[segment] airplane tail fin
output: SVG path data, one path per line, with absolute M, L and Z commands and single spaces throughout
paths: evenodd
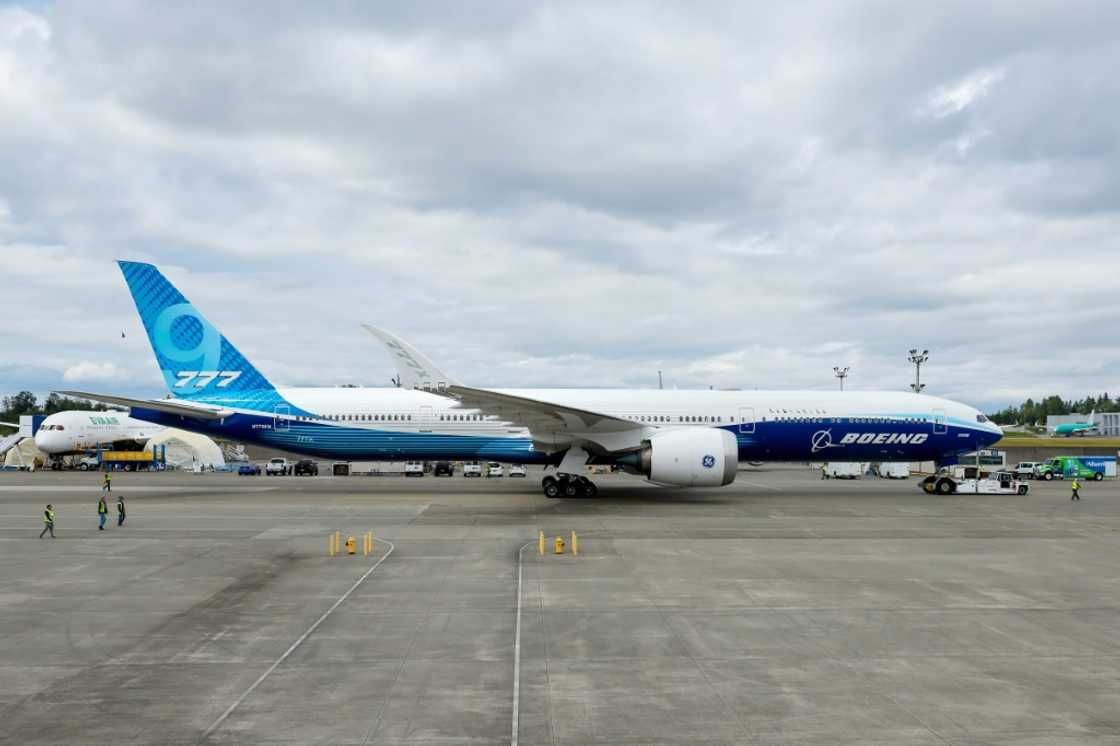
M 283 401 L 272 384 L 180 293 L 155 266 L 146 263 L 118 261 L 170 392 L 176 397 L 204 403 L 228 405 L 270 411 Z

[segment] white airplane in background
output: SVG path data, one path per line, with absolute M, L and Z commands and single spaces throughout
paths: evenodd
M 60 393 L 128 407 L 133 417 L 163 425 L 333 459 L 387 460 L 462 459 L 555 465 L 559 474 L 546 476 L 541 484 L 546 496 L 594 494 L 597 488 L 581 473 L 586 463 L 614 464 L 659 484 L 687 487 L 725 485 L 734 481 L 739 461 L 955 461 L 959 454 L 986 447 L 1002 438 L 1002 431 L 975 408 L 944 399 L 906 392 L 737 391 L 636 389 L 485 389 L 466 386 L 446 375 L 406 342 L 387 335 L 403 379 L 400 388 L 275 388 L 153 265 L 121 261 L 120 265 L 172 398 L 151 400 L 73 390 Z
M 163 431 L 166 427 L 146 421 L 132 418 L 119 411 L 71 411 L 55 412 L 44 419 L 34 436 L 35 445 L 40 450 L 53 457 L 79 453 L 101 446 L 111 448 L 136 444 L 143 445 L 151 438 Z

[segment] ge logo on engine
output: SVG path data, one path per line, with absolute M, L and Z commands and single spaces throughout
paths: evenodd
M 716 460 L 713 455 L 705 455 L 702 460 L 702 464 L 704 468 L 710 469 L 715 466 Z

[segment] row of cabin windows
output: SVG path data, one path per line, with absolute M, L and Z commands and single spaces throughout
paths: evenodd
M 298 416 L 294 419 L 301 421 L 313 419 L 325 419 L 335 421 L 360 422 L 404 422 L 413 420 L 413 416 L 409 414 L 342 414 L 338 415 L 324 415 L 318 418 Z M 486 418 L 482 415 L 450 414 L 438 416 L 440 421 L 482 421 Z
M 641 415 L 633 417 L 636 421 L 642 422 L 661 423 L 670 423 L 674 422 L 683 423 L 723 423 L 725 419 L 721 416 L 679 415 L 675 416 L 661 415 Z M 732 416 L 728 418 L 728 422 L 734 422 L 735 418 Z
M 880 424 L 905 422 L 906 423 L 925 423 L 930 422 L 931 418 L 918 416 L 912 417 L 824 417 L 820 416 L 821 410 L 799 410 L 769 409 L 773 415 L 772 420 L 778 422 L 788 422 L 821 423 L 827 421 L 844 421 L 850 424 Z M 768 417 L 763 416 L 761 421 L 766 422 Z
M 298 416 L 294 418 L 298 421 L 305 421 L 315 419 L 324 419 L 334 421 L 361 422 L 384 422 L 388 421 L 395 422 L 411 421 L 413 419 L 411 414 L 336 414 L 332 415 L 324 415 L 317 417 L 312 417 Z

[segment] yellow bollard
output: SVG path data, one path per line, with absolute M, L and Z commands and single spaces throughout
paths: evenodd
M 555 539 L 554 548 L 554 552 L 559 555 L 564 553 L 564 547 L 565 545 L 563 537 L 557 536 Z
M 330 534 L 328 537 L 328 554 L 333 557 L 335 554 L 335 550 L 334 535 Z
M 543 556 L 545 553 L 545 535 L 543 531 L 539 531 L 538 543 L 538 547 L 539 555 Z
M 578 555 L 578 540 L 576 532 L 573 530 L 571 534 L 570 542 L 571 552 L 574 555 Z
M 346 543 L 347 551 L 349 555 L 354 555 L 356 552 L 356 539 L 352 536 L 348 536 Z
M 336 531 L 334 535 L 334 551 L 335 555 L 339 554 L 341 550 L 341 535 L 340 531 Z

